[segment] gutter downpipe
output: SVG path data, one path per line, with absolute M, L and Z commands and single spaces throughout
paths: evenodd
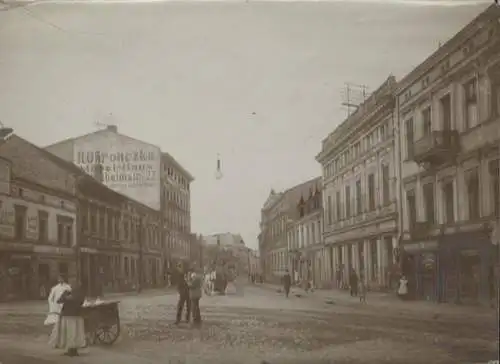
M 393 109 L 393 125 L 395 125 L 395 150 L 394 157 L 396 165 L 397 171 L 396 176 L 396 181 L 398 194 L 397 198 L 398 212 L 398 234 L 397 238 L 398 244 L 397 248 L 400 249 L 399 260 L 398 264 L 400 270 L 402 270 L 401 247 L 402 243 L 403 219 L 403 195 L 402 172 L 402 160 L 401 153 L 402 155 L 401 140 L 400 106 L 399 99 L 396 92 L 395 98 L 396 98 L 395 106 Z M 394 254 L 393 256 L 393 264 L 394 262 Z

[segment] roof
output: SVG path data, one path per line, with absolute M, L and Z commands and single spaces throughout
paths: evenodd
M 182 166 L 173 156 L 166 152 L 162 152 L 162 157 L 168 158 L 175 166 L 175 167 L 181 171 L 181 172 L 189 181 L 190 182 L 194 181 L 194 177 L 183 167 Z
M 286 206 L 287 205 L 286 209 L 295 208 L 299 199 L 303 196 L 307 198 L 311 190 L 313 193 L 316 189 L 320 191 L 322 184 L 322 177 L 316 177 L 312 179 L 295 186 L 285 191 L 284 192 L 284 197 Z
M 500 8 L 498 5 L 492 4 L 481 13 L 445 43 L 436 51 L 432 54 L 403 78 L 400 81 L 397 88 L 399 93 L 403 92 L 408 87 L 416 80 L 422 76 L 436 64 L 443 60 L 451 52 L 461 45 L 463 41 L 474 34 L 479 29 L 483 26 L 483 22 L 500 17 Z

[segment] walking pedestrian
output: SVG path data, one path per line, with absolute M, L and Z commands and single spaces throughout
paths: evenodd
M 284 290 L 286 298 L 290 297 L 289 296 L 291 285 L 291 277 L 289 272 L 287 268 L 283 277 Z
M 82 316 L 82 307 L 85 297 L 81 289 L 76 287 L 71 290 L 65 291 L 58 300 L 57 302 L 62 305 L 60 318 L 54 326 L 49 343 L 55 348 L 60 349 L 65 349 L 64 355 L 72 357 L 78 356 L 78 349 L 86 347 L 86 341 L 84 325 L 84 320 Z
M 358 276 L 354 268 L 352 268 L 349 276 L 350 294 L 352 297 L 356 297 L 358 294 Z
M 175 324 L 178 325 L 181 321 L 182 313 L 185 305 L 186 307 L 186 312 L 185 321 L 189 323 L 190 321 L 191 307 L 191 303 L 189 297 L 189 289 L 186 278 L 187 278 L 187 271 L 180 263 L 177 267 L 177 271 L 175 275 L 175 280 L 177 287 L 178 293 L 178 297 L 176 319 Z
M 190 305 L 192 311 L 193 319 L 193 326 L 200 326 L 201 324 L 200 300 L 202 296 L 202 280 L 201 275 L 196 272 L 192 272 L 190 276 L 188 281 Z

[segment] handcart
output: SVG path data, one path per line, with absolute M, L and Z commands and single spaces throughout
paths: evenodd
M 105 301 L 107 302 L 92 303 L 82 306 L 87 343 L 87 345 L 93 345 L 97 344 L 104 345 L 112 345 L 118 338 L 120 334 L 119 301 Z

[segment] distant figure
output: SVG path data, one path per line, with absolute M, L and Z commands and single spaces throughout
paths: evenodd
M 285 294 L 286 298 L 290 297 L 289 296 L 291 285 L 291 277 L 289 272 L 288 269 L 285 271 L 285 275 L 283 277 L 283 282 Z
M 352 268 L 349 276 L 350 294 L 352 297 L 356 297 L 358 294 L 358 277 L 356 271 Z
M 365 283 L 364 276 L 361 276 L 359 280 L 359 297 L 360 303 L 366 303 L 367 287 Z
M 402 274 L 399 284 L 398 293 L 398 297 L 403 300 L 407 300 L 408 296 L 408 281 L 404 274 L 403 276 Z

